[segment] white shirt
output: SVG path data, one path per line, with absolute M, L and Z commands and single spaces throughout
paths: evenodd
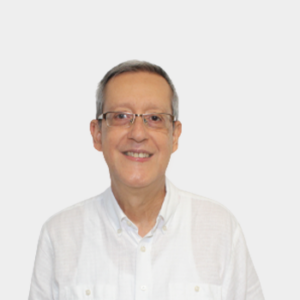
M 154 228 L 143 238 L 138 235 L 138 229 L 126 216 L 120 208 L 110 188 L 101 194 L 64 210 L 50 218 L 44 225 L 40 236 L 30 291 L 29 300 L 132 300 L 191 300 L 195 299 L 226 300 L 264 300 L 260 284 L 247 249 L 244 237 L 239 224 L 229 211 L 214 201 L 179 190 L 166 180 L 166 195 Z

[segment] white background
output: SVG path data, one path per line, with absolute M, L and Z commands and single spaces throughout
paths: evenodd
M 219 201 L 234 214 L 242 226 L 266 299 L 299 299 L 300 241 L 299 192 L 300 174 L 299 112 L 300 54 L 300 13 L 298 1 L 184 1 L 112 1 L 2 1 L 0 5 L 1 55 L 0 75 L 1 185 L 0 193 L 1 205 L 0 217 L 1 245 L 0 267 L 1 283 L 1 299 L 27 299 L 38 238 L 42 225 L 50 216 L 64 208 L 100 193 L 109 186 L 109 175 L 101 153 L 94 150 L 88 124 L 95 115 L 95 91 L 98 82 L 110 68 L 123 61 L 130 59 L 146 60 L 160 65 L 168 72 L 176 87 L 180 98 L 180 119 L 184 125 L 178 152 L 173 155 L 167 176 L 178 187 Z

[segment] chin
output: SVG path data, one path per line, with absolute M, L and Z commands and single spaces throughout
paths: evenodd
M 131 179 L 127 180 L 127 185 L 132 187 L 135 188 L 139 188 L 144 187 L 150 184 L 151 182 L 152 181 L 145 177 L 137 177 L 139 178 L 133 177 L 135 178 L 129 178 Z
M 126 186 L 134 188 L 140 188 L 145 187 L 151 184 L 156 179 L 149 177 L 149 174 L 128 174 L 125 179 L 124 176 L 123 176 L 118 179 L 126 185 Z

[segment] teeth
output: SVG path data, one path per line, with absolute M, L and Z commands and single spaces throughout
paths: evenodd
M 151 156 L 147 153 L 140 153 L 130 152 L 126 152 L 126 155 L 138 158 L 138 157 L 141 158 L 145 158 Z

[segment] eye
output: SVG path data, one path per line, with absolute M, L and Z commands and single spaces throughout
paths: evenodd
M 115 113 L 115 118 L 118 119 L 127 119 L 128 117 L 128 115 L 124 113 L 117 113 L 116 115 Z
M 154 122 L 158 122 L 162 120 L 161 119 L 159 115 L 151 115 L 150 117 L 150 121 Z

